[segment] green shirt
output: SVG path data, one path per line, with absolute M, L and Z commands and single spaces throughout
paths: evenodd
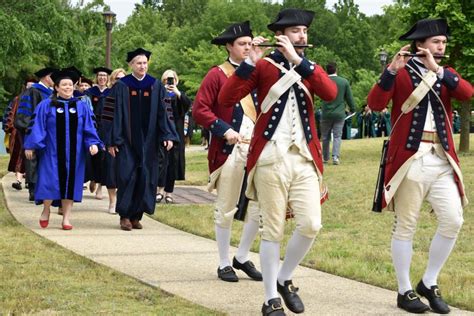
M 346 116 L 345 110 L 346 108 L 345 103 L 347 103 L 349 107 L 351 112 L 355 112 L 355 106 L 352 94 L 348 80 L 342 77 L 335 75 L 329 75 L 330 79 L 336 83 L 338 90 L 337 97 L 331 102 L 323 101 L 322 106 L 322 119 L 335 120 L 343 120 Z

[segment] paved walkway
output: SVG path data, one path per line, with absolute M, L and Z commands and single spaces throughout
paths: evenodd
M 107 214 L 107 200 L 97 201 L 89 192 L 85 193 L 83 202 L 74 206 L 72 221 L 74 228 L 71 232 L 60 230 L 61 217 L 51 213 L 50 226 L 46 229 L 40 229 L 38 223 L 41 207 L 27 201 L 27 190 L 16 191 L 10 187 L 14 179 L 13 173 L 2 178 L 3 188 L 8 208 L 16 219 L 26 227 L 39 235 L 92 260 L 110 267 L 138 279 L 147 284 L 154 286 L 203 306 L 233 315 L 258 315 L 263 301 L 263 283 L 250 280 L 238 272 L 241 278 L 238 283 L 228 283 L 217 280 L 216 272 L 218 255 L 215 241 L 180 231 L 145 217 L 143 221 L 144 230 L 122 231 L 118 228 L 118 216 Z M 294 284 L 300 288 L 300 294 L 306 305 L 306 315 L 405 315 L 395 305 L 396 293 L 388 290 L 324 273 L 309 268 L 299 267 L 294 276 Z M 453 310 L 453 315 L 474 315 L 467 311 Z M 258 265 L 258 255 L 253 253 L 250 258 Z M 237 249 L 231 248 L 232 254 Z

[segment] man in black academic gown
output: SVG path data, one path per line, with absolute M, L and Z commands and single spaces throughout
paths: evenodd
M 120 226 L 122 230 L 141 229 L 140 221 L 144 213 L 153 214 L 155 206 L 155 198 L 159 169 L 158 152 L 159 146 L 164 146 L 168 151 L 173 147 L 173 141 L 180 142 L 176 131 L 167 117 L 163 100 L 166 95 L 166 90 L 160 81 L 147 74 L 148 62 L 151 52 L 139 48 L 127 53 L 127 61 L 132 70 L 132 74 L 123 77 L 116 83 L 109 96 L 115 99 L 115 106 L 112 131 L 108 150 L 111 155 L 117 158 L 117 198 L 116 211 L 120 216 Z

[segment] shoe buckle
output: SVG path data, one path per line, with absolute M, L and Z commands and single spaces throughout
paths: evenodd
M 222 271 L 223 273 L 227 273 L 232 271 L 232 268 L 229 266 L 227 266 L 223 268 Z
M 441 297 L 441 294 L 439 288 L 436 288 L 433 290 L 434 296 L 439 297 Z
M 288 287 L 288 291 L 291 293 L 295 293 L 300 289 L 296 287 L 292 284 L 289 284 Z
M 273 304 L 271 305 L 272 311 L 281 310 L 284 308 L 279 304 Z
M 408 294 L 407 297 L 407 298 L 411 301 L 419 299 L 417 295 L 414 293 L 412 292 Z

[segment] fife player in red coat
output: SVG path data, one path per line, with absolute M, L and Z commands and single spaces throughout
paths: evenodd
M 266 40 L 260 37 L 254 39 L 253 46 L 248 59 L 239 66 L 234 75 L 226 82 L 219 95 L 219 104 L 231 107 L 244 95 L 256 89 L 258 98 L 257 119 L 249 151 L 247 166 L 249 171 L 247 195 L 250 199 L 257 200 L 260 206 L 263 226 L 260 256 L 265 292 L 265 299 L 262 309 L 262 315 L 285 315 L 279 293 L 288 308 L 295 313 L 304 313 L 304 306 L 292 281 L 293 272 L 309 250 L 321 226 L 320 185 L 322 181 L 323 166 L 320 142 L 317 136 L 313 108 L 313 94 L 327 101 L 333 100 L 337 94 L 337 87 L 320 66 L 313 63 L 304 57 L 304 49 L 300 48 L 295 49 L 294 44 L 307 45 L 307 30 L 313 20 L 314 12 L 296 9 L 284 9 L 278 15 L 276 20 L 267 27 L 276 33 L 275 39 L 279 47 L 271 52 L 266 58 L 262 58 L 264 51 L 257 46 Z M 283 238 L 286 214 L 288 209 L 296 222 L 296 228 L 288 244 L 283 265 L 279 269 L 280 243 Z
M 236 209 L 244 176 L 244 170 L 247 157 L 248 143 L 254 127 L 255 113 L 254 94 L 235 100 L 236 108 L 225 107 L 217 102 L 218 94 L 221 88 L 238 66 L 249 54 L 253 35 L 248 21 L 231 25 L 221 34 L 212 40 L 213 44 L 225 46 L 229 54 L 228 58 L 223 64 L 213 67 L 205 77 L 197 94 L 193 107 L 193 117 L 196 123 L 210 130 L 211 135 L 208 156 L 210 179 L 208 187 L 209 191 L 217 189 L 217 196 L 214 215 L 216 238 L 220 260 L 217 275 L 222 281 L 235 282 L 239 280 L 233 268 L 241 270 L 254 280 L 261 281 L 262 277 L 260 273 L 249 259 L 249 251 L 259 229 L 259 210 L 255 207 L 249 207 L 238 250 L 231 264 L 229 254 L 232 221 Z
M 446 19 L 425 19 L 417 22 L 410 31 L 400 37 L 400 40 L 411 40 L 412 44 L 403 47 L 394 58 L 368 96 L 368 105 L 372 110 L 382 111 L 392 99 L 392 130 L 387 155 L 382 206 L 395 211 L 395 221 L 391 245 L 393 261 L 398 283 L 397 306 L 409 312 L 420 313 L 431 309 L 437 313 L 449 313 L 450 309 L 441 296 L 437 282 L 438 276 L 454 245 L 463 221 L 463 208 L 467 203 L 460 167 L 452 135 L 452 114 L 451 97 L 461 101 L 471 99 L 473 91 L 472 85 L 466 81 L 451 67 L 443 67 L 439 65 L 445 52 L 449 31 Z M 427 268 L 415 291 L 429 300 L 430 307 L 424 304 L 414 292 L 409 277 L 412 252 L 412 242 L 423 200 L 429 201 L 438 221 L 438 227 L 431 243 Z M 410 52 L 419 56 L 409 56 Z

